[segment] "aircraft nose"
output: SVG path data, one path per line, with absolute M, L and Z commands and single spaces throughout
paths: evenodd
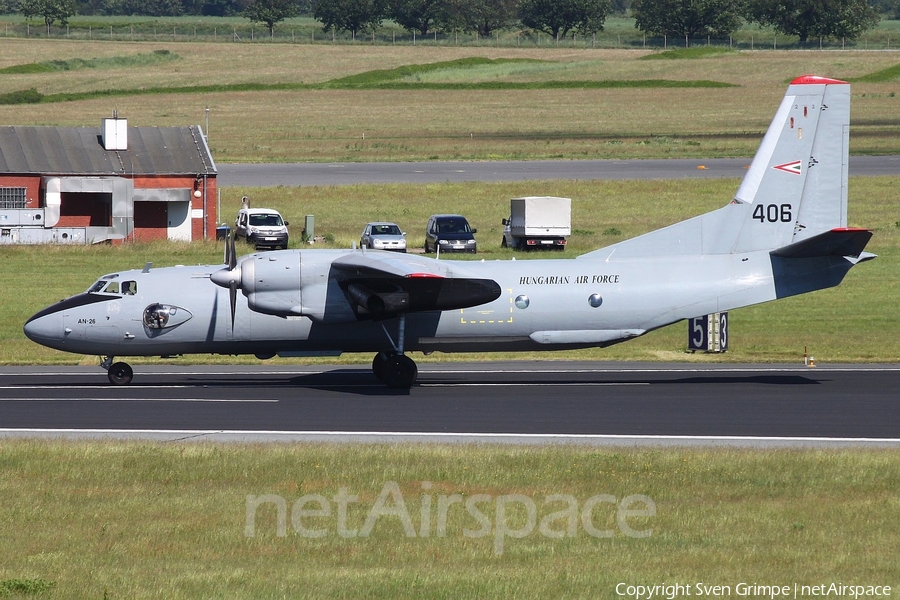
M 53 346 L 54 340 L 57 344 L 65 338 L 65 334 L 62 313 L 60 312 L 50 312 L 42 311 L 34 316 L 25 323 L 24 328 L 24 332 L 27 337 L 38 344 Z

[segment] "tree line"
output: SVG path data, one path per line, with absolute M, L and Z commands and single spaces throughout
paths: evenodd
M 433 33 L 472 33 L 488 38 L 498 31 L 513 28 L 545 33 L 557 40 L 573 34 L 590 36 L 603 30 L 607 17 L 614 14 L 629 15 L 635 19 L 635 27 L 646 35 L 688 40 L 708 37 L 727 38 L 746 22 L 771 27 L 779 34 L 797 37 L 800 44 L 823 39 L 854 40 L 876 25 L 881 17 L 900 18 L 900 0 L 0 0 L 0 13 L 21 13 L 28 19 L 41 19 L 48 28 L 53 24 L 65 25 L 73 15 L 200 16 L 241 16 L 266 26 L 271 34 L 279 23 L 295 16 L 311 16 L 321 23 L 323 31 L 349 33 L 354 37 L 374 31 L 385 21 L 392 21 L 412 34 L 423 37 Z

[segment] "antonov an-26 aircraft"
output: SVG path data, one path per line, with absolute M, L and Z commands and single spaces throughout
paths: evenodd
M 276 251 L 236 257 L 232 240 L 224 265 L 150 268 L 104 275 L 86 291 L 36 313 L 24 326 L 25 334 L 37 343 L 68 352 L 100 355 L 112 384 L 129 384 L 134 374 L 129 364 L 114 361 L 115 356 L 169 356 L 193 353 L 254 354 L 259 358 L 375 352 L 372 370 L 389 387 L 408 388 L 416 382 L 417 368 L 408 351 L 525 351 L 601 347 L 618 343 L 683 319 L 770 301 L 837 285 L 853 265 L 875 256 L 863 251 L 872 232 L 847 226 L 847 195 L 850 86 L 845 82 L 810 75 L 793 80 L 734 198 L 726 207 L 571 259 L 454 261 L 365 249 Z

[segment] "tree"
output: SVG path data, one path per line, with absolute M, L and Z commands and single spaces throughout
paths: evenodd
M 434 30 L 441 21 L 446 11 L 446 5 L 444 0 L 389 0 L 388 16 L 399 25 L 411 33 L 416 32 L 421 36 L 426 36 L 430 31 Z
M 622 16 L 625 16 L 630 5 L 630 0 L 611 0 L 611 13 Z
M 323 23 L 323 30 L 327 31 L 332 29 L 351 32 L 354 38 L 358 33 L 373 30 L 380 26 L 382 21 L 385 17 L 387 8 L 384 0 L 316 0 L 313 11 L 313 15 L 315 19 Z
M 442 20 L 443 28 L 448 30 L 469 31 L 477 32 L 481 37 L 489 37 L 497 30 L 505 28 L 516 20 L 518 8 L 518 0 L 447 0 L 446 11 Z
M 802 45 L 812 38 L 854 39 L 879 22 L 880 14 L 864 0 L 751 0 L 748 9 L 748 17 L 762 25 L 771 25 L 781 34 L 798 36 Z
M 27 20 L 36 16 L 42 16 L 49 34 L 51 25 L 58 21 L 61 27 L 68 24 L 68 18 L 75 14 L 75 0 L 20 0 L 19 5 L 19 11 Z
M 179 16 L 184 14 L 184 9 L 180 0 L 105 0 L 100 7 L 101 14 L 112 15 L 169 16 Z
M 602 30 L 605 20 L 611 9 L 610 0 L 522 0 L 520 7 L 520 17 L 523 25 L 547 33 L 555 38 L 564 37 L 571 30 L 575 30 L 584 35 L 589 35 Z
M 276 24 L 297 14 L 297 8 L 295 0 L 256 0 L 243 11 L 243 16 L 251 21 L 265 24 L 268 29 L 271 38 L 274 34 L 274 29 Z
M 900 0 L 869 0 L 869 4 L 878 12 L 890 19 L 900 19 Z
M 727 37 L 740 26 L 743 3 L 735 0 L 632 0 L 632 13 L 635 19 L 635 27 L 651 35 L 663 35 L 688 39 L 708 36 Z

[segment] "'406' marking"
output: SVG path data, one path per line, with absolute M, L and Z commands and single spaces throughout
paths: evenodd
M 772 204 L 764 205 L 760 204 L 755 207 L 751 217 L 761 223 L 766 222 L 774 223 L 775 222 L 792 222 L 792 208 L 790 204 L 780 204 L 782 205 Z

